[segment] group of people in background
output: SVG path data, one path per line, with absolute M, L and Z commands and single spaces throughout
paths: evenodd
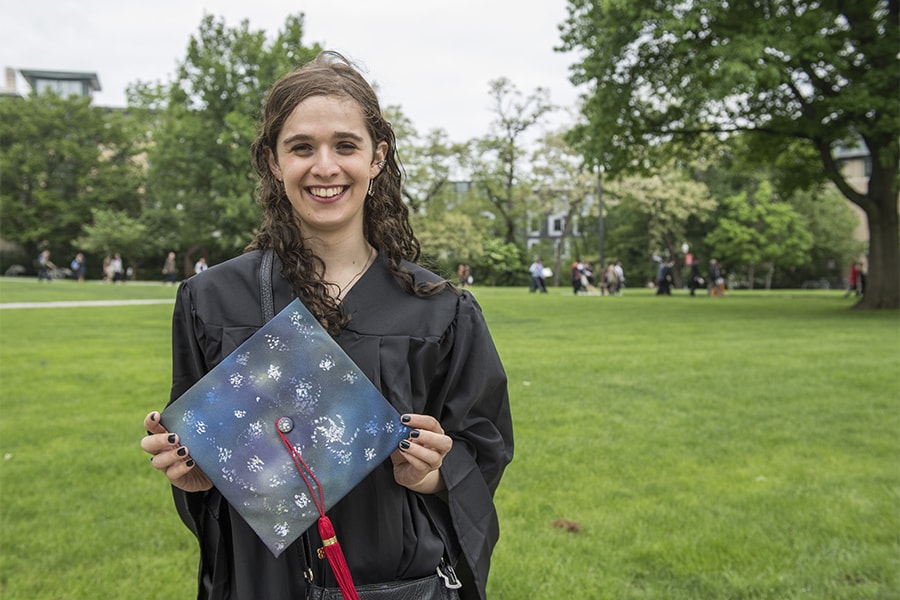
M 592 263 L 579 261 L 573 263 L 570 272 L 570 280 L 574 294 L 621 295 L 625 285 L 625 275 L 621 261 L 610 261 L 598 281 L 595 276 Z M 706 289 L 707 295 L 724 297 L 726 285 L 722 267 L 717 259 L 711 259 L 705 278 L 701 270 L 700 262 L 696 259 L 691 262 L 687 285 L 691 297 L 695 296 L 698 289 Z M 111 283 L 124 282 L 128 277 L 120 254 L 116 253 L 103 258 L 103 281 Z M 673 282 L 674 259 L 660 259 L 655 280 L 656 295 L 671 295 Z M 530 281 L 529 292 L 547 293 L 546 279 L 553 276 L 552 270 L 544 266 L 543 259 L 537 258 L 529 267 Z M 864 295 L 866 274 L 861 261 L 854 261 L 849 272 L 845 297 Z M 51 281 L 57 268 L 50 258 L 50 250 L 42 250 L 37 259 L 38 281 Z M 178 269 L 175 252 L 169 252 L 162 268 L 163 284 L 174 285 L 178 280 Z M 79 251 L 70 263 L 71 277 L 79 281 L 85 281 L 87 266 L 84 254 Z M 458 284 L 460 288 L 470 287 L 473 282 L 470 265 L 460 263 L 457 270 Z M 200 257 L 194 265 L 193 274 L 199 274 L 208 268 L 206 257 Z
M 471 286 L 474 281 L 472 274 L 471 267 L 469 264 L 460 263 L 457 268 L 457 272 L 458 284 L 460 288 L 466 288 Z
M 552 271 L 544 266 L 541 258 L 537 258 L 529 267 L 530 281 L 530 286 L 529 290 L 531 294 L 537 291 L 541 293 L 547 293 L 545 281 L 546 277 L 552 276 Z
M 52 261 L 50 250 L 46 249 L 40 252 L 35 262 L 39 282 L 45 281 L 50 282 L 53 278 L 70 277 L 80 282 L 86 280 L 87 270 L 87 265 L 84 253 L 78 252 L 69 264 L 70 274 L 58 268 Z M 104 257 L 102 264 L 102 274 L 101 281 L 107 283 L 123 283 L 131 277 L 130 268 L 126 268 L 120 253 L 115 253 Z M 175 285 L 180 278 L 175 252 L 170 251 L 166 257 L 161 271 L 164 285 Z M 206 257 L 200 257 L 194 265 L 193 274 L 197 274 L 207 270 L 208 266 Z
M 127 278 L 126 272 L 122 258 L 118 252 L 111 256 L 107 255 L 103 261 L 103 282 L 114 283 L 120 282 L 124 284 Z
M 57 267 L 50 259 L 51 254 L 49 249 L 44 249 L 39 255 L 37 259 L 38 283 L 45 280 L 49 283 L 54 278 Z M 85 280 L 87 269 L 84 253 L 78 252 L 70 263 L 71 277 L 80 282 Z
M 711 259 L 709 265 L 706 279 L 701 273 L 699 260 L 692 260 L 688 283 L 688 287 L 690 292 L 690 296 L 695 296 L 697 289 L 705 288 L 707 291 L 707 295 L 725 297 L 725 280 L 723 271 L 721 265 L 717 259 Z
M 600 272 L 599 277 L 595 274 L 593 264 L 589 262 L 583 262 L 579 260 L 573 263 L 570 272 L 570 281 L 574 295 L 584 294 L 593 295 L 621 295 L 625 285 L 625 278 L 624 269 L 621 261 L 609 261 L 605 269 Z
M 855 261 L 852 265 L 848 276 L 847 289 L 845 296 L 846 297 L 853 295 L 860 296 L 864 294 L 865 288 L 866 274 L 863 268 L 863 263 L 860 261 Z
M 178 269 L 176 261 L 176 255 L 174 251 L 170 251 L 167 256 L 162 267 L 163 283 L 166 285 L 174 285 L 178 279 Z M 204 272 L 209 268 L 206 256 L 201 256 L 195 263 L 193 269 L 193 274 L 198 274 Z
M 659 261 L 657 269 L 656 280 L 656 295 L 671 295 L 671 291 L 673 282 L 673 275 L 674 259 L 665 259 Z
M 725 293 L 725 283 L 724 274 L 720 264 L 715 258 L 710 261 L 709 271 L 708 294 L 712 296 L 717 296 L 724 297 Z

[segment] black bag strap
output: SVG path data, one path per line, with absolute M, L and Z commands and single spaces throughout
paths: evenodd
M 260 268 L 260 279 L 259 283 L 261 311 L 264 325 L 275 316 L 274 303 L 273 271 L 274 259 L 274 251 L 271 247 L 263 250 Z M 301 536 L 303 548 L 304 568 L 304 575 L 308 582 L 313 582 L 313 568 L 312 551 L 308 532 L 304 532 Z
M 274 250 L 270 248 L 263 250 L 262 260 L 260 268 L 260 300 L 263 322 L 266 323 L 275 317 L 274 306 L 274 293 L 272 280 L 274 257 Z

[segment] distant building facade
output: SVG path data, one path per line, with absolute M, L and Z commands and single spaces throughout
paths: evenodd
M 94 92 L 102 91 L 96 72 L 82 72 L 47 70 L 19 69 L 18 73 L 25 79 L 33 94 L 37 95 L 47 91 L 52 91 L 63 97 L 73 96 L 84 97 L 91 97 Z M 19 96 L 16 69 L 7 66 L 5 76 L 5 87 L 1 94 Z

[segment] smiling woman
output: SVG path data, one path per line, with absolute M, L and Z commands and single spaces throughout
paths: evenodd
M 420 599 L 483 598 L 498 527 L 493 496 L 514 449 L 505 372 L 474 297 L 416 264 L 419 250 L 401 194 L 401 177 L 394 136 L 371 87 L 342 56 L 325 52 L 313 62 L 277 81 L 267 96 L 261 128 L 252 147 L 252 159 L 259 177 L 258 200 L 263 212 L 261 228 L 245 254 L 190 278 L 180 287 L 173 318 L 173 382 L 169 402 L 181 396 L 265 324 L 266 320 L 298 298 L 401 416 L 410 433 L 384 462 L 329 510 L 353 583 L 339 563 L 331 571 L 307 554 L 310 547 L 333 546 L 332 535 L 311 529 L 276 557 L 191 458 L 190 449 L 161 425 L 158 410 L 145 417 L 143 448 L 174 487 L 176 507 L 186 526 L 197 535 L 201 551 L 199 597 L 211 599 L 307 598 L 307 590 L 319 590 L 326 597 L 357 597 L 352 584 L 388 586 L 387 597 L 399 597 L 398 586 Z M 222 414 L 249 413 L 265 399 L 238 396 L 221 404 Z M 243 465 L 216 465 L 241 479 Z
M 362 235 L 364 203 L 372 180 L 379 175 L 388 147 L 383 139 L 376 144 L 367 131 L 361 109 L 353 100 L 331 96 L 313 96 L 299 103 L 284 124 L 274 151 L 268 152 L 269 166 L 276 179 L 282 184 L 308 244 L 320 256 L 330 256 L 335 250 L 341 255 L 329 265 L 326 261 L 324 279 L 337 283 L 339 289 L 345 293 L 356 269 L 367 262 L 372 250 Z

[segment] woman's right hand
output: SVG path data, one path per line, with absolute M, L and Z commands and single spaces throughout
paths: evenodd
M 165 474 L 173 486 L 188 492 L 196 492 L 209 490 L 213 487 L 212 483 L 191 458 L 187 448 L 179 444 L 178 435 L 168 432 L 159 421 L 159 413 L 155 411 L 150 413 L 145 417 L 144 426 L 148 433 L 141 441 L 141 448 L 151 455 L 150 462 L 153 467 Z

